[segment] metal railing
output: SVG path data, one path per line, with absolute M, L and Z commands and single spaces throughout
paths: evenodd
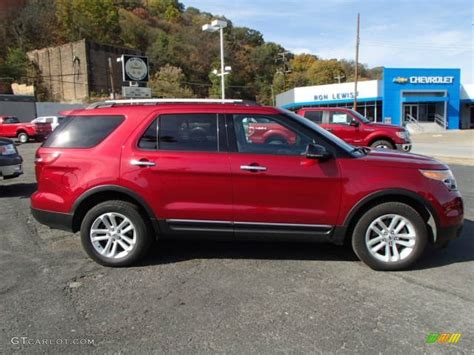
M 434 118 L 435 123 L 436 123 L 445 129 L 447 129 L 447 123 L 446 118 L 438 114 L 436 114 L 435 113 Z
M 412 124 L 413 126 L 413 127 L 422 132 L 424 130 L 422 126 L 421 126 L 416 118 L 409 114 L 406 114 L 405 124 Z

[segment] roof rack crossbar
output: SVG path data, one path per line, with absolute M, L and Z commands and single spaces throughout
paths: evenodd
M 178 103 L 209 103 L 246 104 L 250 104 L 250 102 L 245 100 L 237 99 L 202 99 L 180 98 L 172 98 L 168 99 L 164 98 L 158 99 L 131 99 L 109 100 L 102 101 L 90 104 L 86 109 L 93 109 L 101 107 L 112 107 L 118 105 L 150 105 L 155 104 Z M 251 104 L 256 105 L 256 102 Z

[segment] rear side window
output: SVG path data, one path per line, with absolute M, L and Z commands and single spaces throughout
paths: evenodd
M 323 111 L 306 111 L 305 114 L 305 118 L 307 118 L 313 122 L 319 124 L 321 124 L 323 119 Z
M 7 117 L 4 119 L 4 123 L 7 124 L 13 124 L 20 123 L 19 119 L 15 117 Z
M 69 116 L 62 123 L 51 135 L 44 144 L 44 147 L 59 148 L 89 148 L 97 145 L 103 141 L 108 136 L 123 122 L 124 118 L 123 116 Z
M 139 148 L 151 150 L 190 151 L 213 152 L 217 152 L 219 144 L 218 133 L 218 118 L 216 114 L 181 114 L 179 115 L 163 115 L 159 117 L 150 125 L 141 138 L 138 144 Z

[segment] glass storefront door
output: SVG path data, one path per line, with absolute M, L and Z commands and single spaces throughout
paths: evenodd
M 417 120 L 419 119 L 418 114 L 418 104 L 405 104 L 403 105 L 404 111 L 403 117 L 405 122 L 410 120 L 411 118 Z

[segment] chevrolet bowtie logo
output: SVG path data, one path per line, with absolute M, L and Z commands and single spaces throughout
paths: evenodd
M 408 82 L 409 80 L 408 78 L 402 77 L 397 77 L 393 79 L 394 84 L 395 83 L 404 84 Z

